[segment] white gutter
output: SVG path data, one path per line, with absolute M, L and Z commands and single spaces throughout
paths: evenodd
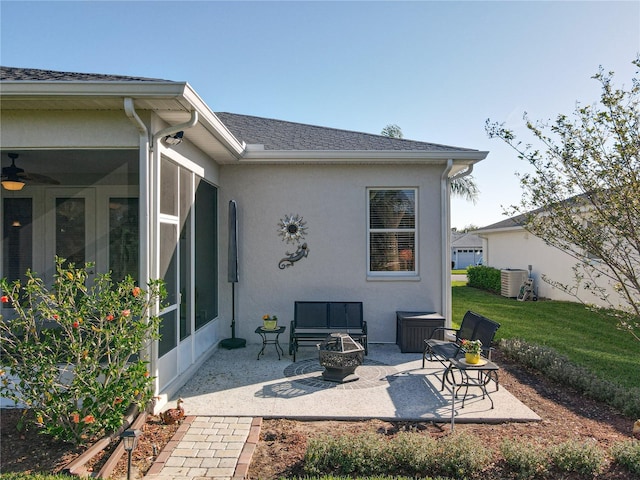
M 198 122 L 198 113 L 196 110 L 192 110 L 190 120 L 184 123 L 175 125 L 169 126 L 157 132 L 153 135 L 153 146 L 155 146 L 156 141 L 165 137 L 169 135 L 172 135 L 180 131 L 194 127 Z
M 336 163 L 345 159 L 352 160 L 360 159 L 372 163 L 391 160 L 397 161 L 402 160 L 409 162 L 421 163 L 425 161 L 447 161 L 451 159 L 468 162 L 468 166 L 487 157 L 488 151 L 463 150 L 435 151 L 418 150 L 408 151 L 386 150 L 353 150 L 349 151 L 339 150 L 265 150 L 253 145 L 247 145 L 241 161 L 245 163 L 253 162 L 274 161 L 281 163 L 288 163 L 314 159 L 331 163 Z
M 441 176 L 441 225 L 442 263 L 442 314 L 445 318 L 445 326 L 451 328 L 452 317 L 451 294 L 451 255 L 450 240 L 451 236 L 450 229 L 450 191 L 449 174 L 453 167 L 453 159 L 448 159 L 446 167 Z
M 450 180 L 452 181 L 465 177 L 469 175 L 473 172 L 474 164 L 469 164 L 467 169 L 454 175 Z

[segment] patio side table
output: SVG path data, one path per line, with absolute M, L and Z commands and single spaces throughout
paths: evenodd
M 257 360 L 259 360 L 261 355 L 263 355 L 265 350 L 266 345 L 273 344 L 275 347 L 279 361 L 281 358 L 281 354 L 284 355 L 283 349 L 281 347 L 279 343 L 279 336 L 286 330 L 286 326 L 281 326 L 275 329 L 266 329 L 261 326 L 256 328 L 255 333 L 260 335 L 262 339 L 262 347 L 258 354 Z M 272 336 L 270 339 L 270 335 Z
M 451 423 L 452 431 L 454 426 L 455 408 L 455 400 L 458 396 L 459 390 L 464 387 L 465 391 L 462 401 L 462 407 L 463 409 L 469 387 L 479 387 L 482 392 L 482 398 L 488 397 L 491 403 L 491 408 L 494 409 L 494 403 L 486 387 L 492 379 L 496 385 L 496 392 L 499 388 L 499 383 L 498 374 L 499 368 L 495 363 L 483 358 L 484 363 L 476 365 L 466 363 L 464 357 L 448 359 L 449 363 L 443 375 L 443 389 L 445 382 L 451 385 L 452 400 Z M 456 371 L 459 374 L 460 380 L 456 377 Z

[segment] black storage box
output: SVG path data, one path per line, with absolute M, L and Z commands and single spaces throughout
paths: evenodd
M 434 330 L 445 326 L 445 318 L 440 314 L 433 312 L 419 312 L 397 311 L 396 314 L 397 320 L 396 343 L 400 348 L 402 353 L 422 353 L 424 349 L 424 340 L 430 338 Z M 434 338 L 444 340 L 444 331 L 440 331 Z

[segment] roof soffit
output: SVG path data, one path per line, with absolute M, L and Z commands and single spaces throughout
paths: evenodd
M 229 131 L 187 83 L 171 82 L 144 82 L 56 81 L 47 82 L 39 81 L 1 81 L 0 86 L 0 105 L 3 110 L 123 110 L 124 98 L 133 98 L 136 110 L 141 111 L 152 111 L 169 125 L 183 123 L 190 118 L 192 109 L 198 111 L 199 121 L 197 125 L 185 133 L 185 138 L 204 152 L 222 163 L 236 160 L 245 148 Z

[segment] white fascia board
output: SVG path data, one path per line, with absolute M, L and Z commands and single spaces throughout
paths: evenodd
M 187 83 L 173 82 L 124 82 L 112 81 L 108 82 L 98 81 L 1 81 L 0 86 L 0 92 L 5 96 L 37 97 L 56 96 L 81 96 L 88 97 L 115 96 L 176 98 L 182 96 Z
M 474 232 L 477 236 L 488 235 L 498 233 L 512 232 L 524 230 L 524 226 L 513 226 L 511 227 L 505 227 L 485 229 L 480 229 Z
M 241 163 L 294 163 L 298 162 L 313 163 L 381 163 L 406 163 L 410 164 L 429 163 L 439 164 L 452 159 L 456 165 L 465 165 L 473 164 L 482 160 L 488 155 L 488 151 L 444 151 L 440 152 L 418 151 L 378 150 L 356 150 L 352 151 L 340 150 L 272 150 L 246 149 L 241 159 Z

